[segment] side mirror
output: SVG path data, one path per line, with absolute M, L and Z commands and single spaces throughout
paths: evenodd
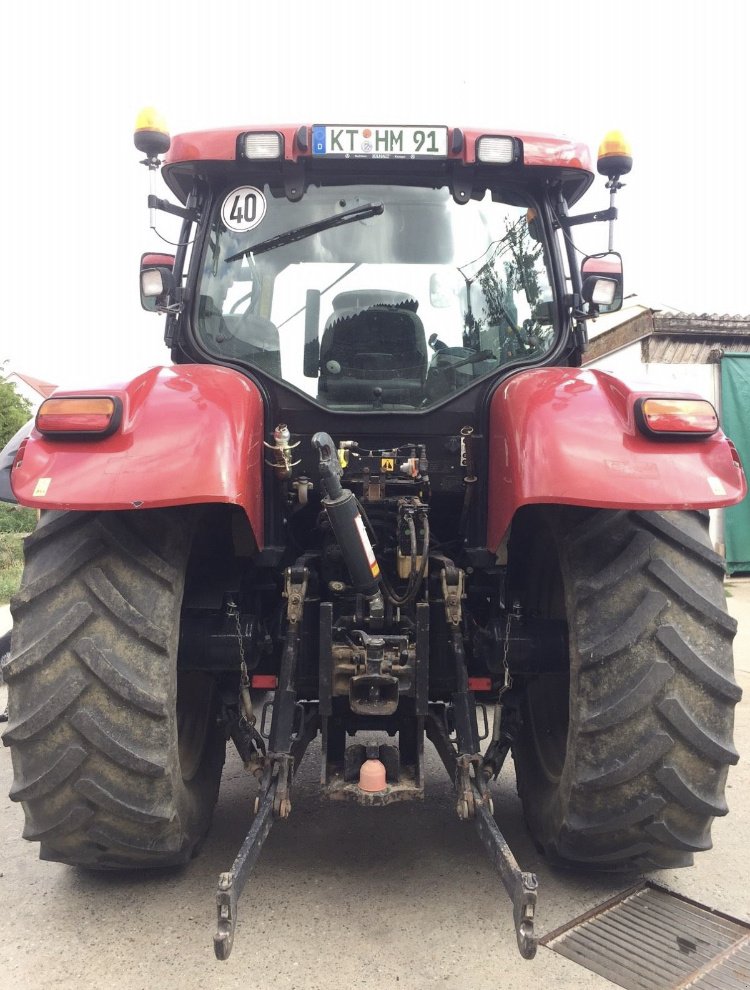
M 142 308 L 150 312 L 164 311 L 168 308 L 170 298 L 174 297 L 176 284 L 173 272 L 174 255 L 148 253 L 141 256 L 140 271 L 140 296 Z
M 582 297 L 589 304 L 591 317 L 616 312 L 622 307 L 623 297 L 623 275 L 622 258 L 616 251 L 586 256 L 581 266 Z

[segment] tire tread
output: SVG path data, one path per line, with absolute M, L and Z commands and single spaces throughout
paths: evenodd
M 23 805 L 26 821 L 23 837 L 40 843 L 40 858 L 107 869 L 171 866 L 188 861 L 205 834 L 218 791 L 225 742 L 219 732 L 211 735 L 197 774 L 185 783 L 179 764 L 176 659 L 183 584 L 196 513 L 191 509 L 107 513 L 44 513 L 36 531 L 24 540 L 25 566 L 21 589 L 13 603 L 14 627 L 10 658 L 3 667 L 9 690 L 9 724 L 2 740 L 13 752 L 14 780 L 9 797 Z
M 733 708 L 743 693 L 732 675 L 731 644 L 737 624 L 725 609 L 722 584 L 724 569 L 708 538 L 708 514 L 701 512 L 582 511 L 555 507 L 539 510 L 533 521 L 542 540 L 557 547 L 571 645 L 570 700 L 567 750 L 558 776 L 551 778 L 535 753 L 533 733 L 524 730 L 514 747 L 519 788 L 529 828 L 542 849 L 557 863 L 606 869 L 671 868 L 692 864 L 693 853 L 711 848 L 710 828 L 713 818 L 728 813 L 724 792 L 727 768 L 739 759 L 732 741 Z M 533 553 L 533 535 L 518 540 L 524 556 L 548 568 L 549 553 Z

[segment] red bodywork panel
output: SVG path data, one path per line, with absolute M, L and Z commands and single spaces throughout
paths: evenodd
M 174 255 L 159 253 L 146 253 L 141 256 L 140 268 L 158 266 L 173 267 L 175 259 Z
M 126 384 L 92 390 L 55 392 L 55 396 L 96 394 L 118 396 L 124 405 L 121 425 L 113 435 L 100 439 L 65 441 L 45 439 L 35 428 L 10 474 L 13 491 L 20 504 L 39 509 L 108 510 L 146 508 L 201 503 L 229 503 L 241 506 L 247 515 L 259 547 L 263 547 L 263 506 L 262 495 L 264 414 L 261 393 L 251 381 L 234 370 L 206 365 L 184 365 L 153 369 Z
M 178 184 L 170 180 L 171 167 L 204 161 L 237 161 L 237 142 L 240 135 L 250 132 L 259 133 L 276 132 L 283 138 L 283 161 L 296 162 L 313 158 L 311 150 L 311 125 L 254 125 L 190 132 L 174 136 L 169 150 L 164 157 L 163 177 L 174 193 L 185 198 Z M 459 151 L 452 151 L 449 144 L 448 159 L 470 165 L 476 164 L 476 141 L 483 136 L 507 136 L 517 138 L 523 144 L 523 166 L 563 169 L 570 175 L 580 172 L 580 180 L 577 175 L 568 201 L 572 203 L 581 196 L 593 178 L 594 172 L 589 148 L 584 144 L 548 134 L 535 134 L 493 127 L 482 129 L 470 128 L 461 130 L 463 140 Z M 297 136 L 301 126 L 307 131 L 307 148 L 300 148 Z M 269 160 L 266 164 L 273 165 L 273 160 Z
M 639 430 L 634 419 L 634 403 L 639 397 L 675 396 L 660 389 L 633 390 L 609 374 L 600 371 L 563 368 L 547 368 L 521 372 L 500 386 L 492 396 L 489 423 L 489 494 L 487 547 L 497 550 L 518 508 L 528 504 L 551 503 L 623 509 L 700 509 L 730 505 L 742 500 L 747 490 L 744 474 L 725 436 L 720 431 L 708 439 L 685 441 L 646 438 Z
M 284 160 L 293 161 L 313 156 L 310 149 L 303 150 L 298 146 L 296 136 L 301 125 L 253 125 L 183 133 L 174 136 L 169 150 L 163 158 L 166 165 L 192 161 L 217 160 L 233 161 L 237 159 L 237 139 L 241 134 L 274 132 L 283 135 Z M 488 135 L 516 137 L 523 143 L 523 160 L 525 165 L 576 168 L 593 173 L 590 151 L 586 145 L 551 135 L 511 131 L 500 128 L 462 129 L 464 139 L 461 151 L 455 152 L 449 150 L 447 158 L 471 164 L 476 162 L 475 151 L 477 138 Z

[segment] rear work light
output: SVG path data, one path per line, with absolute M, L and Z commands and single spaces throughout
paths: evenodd
M 72 396 L 46 399 L 40 407 L 36 419 L 36 427 L 44 436 L 65 439 L 84 439 L 88 437 L 104 437 L 113 433 L 118 427 L 121 419 L 122 409 L 121 401 L 117 397 L 103 396 Z
M 476 156 L 479 161 L 494 164 L 511 164 L 518 158 L 515 139 L 511 137 L 485 136 L 478 139 L 476 147 Z
M 267 133 L 250 133 L 242 135 L 239 143 L 240 155 L 247 159 L 277 159 L 281 157 L 282 151 L 282 140 L 281 135 L 275 132 Z
M 668 439 L 697 439 L 711 437 L 719 428 L 718 416 L 712 404 L 708 400 L 681 398 L 642 398 L 637 401 L 635 407 L 636 419 L 640 428 L 646 435 Z

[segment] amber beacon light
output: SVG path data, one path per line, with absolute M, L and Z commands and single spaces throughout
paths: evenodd
M 632 167 L 632 152 L 629 144 L 618 129 L 607 132 L 599 147 L 597 159 L 597 167 L 600 174 L 610 177 L 619 177 L 630 172 Z
M 140 111 L 136 120 L 134 135 L 134 143 L 137 150 L 146 154 L 149 158 L 153 158 L 168 151 L 172 143 L 166 123 L 161 114 L 152 107 L 147 107 Z

